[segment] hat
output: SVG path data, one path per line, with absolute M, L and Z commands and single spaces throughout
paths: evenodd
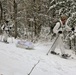
M 67 20 L 67 16 L 65 15 L 61 15 L 61 19 L 62 21 Z

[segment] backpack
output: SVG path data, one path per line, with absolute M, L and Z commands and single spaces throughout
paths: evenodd
M 57 21 L 52 28 L 52 36 L 51 41 L 55 36 L 56 38 L 56 33 L 53 32 L 53 29 L 57 22 L 59 22 L 61 21 Z M 60 27 L 58 29 L 62 28 L 61 27 L 61 23 L 60 23 Z
M 62 28 L 61 27 L 61 23 L 62 22 L 58 21 L 55 23 L 54 22 L 52 26 L 51 27 L 51 32 L 54 34 L 53 30 L 56 24 L 58 22 L 60 23 L 60 27 L 58 29 Z

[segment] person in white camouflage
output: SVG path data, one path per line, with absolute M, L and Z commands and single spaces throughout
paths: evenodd
M 59 45 L 61 52 L 62 57 L 66 58 L 67 57 L 69 56 L 65 53 L 65 49 L 63 43 L 63 33 L 65 30 L 68 31 L 74 30 L 74 28 L 70 28 L 67 24 L 67 16 L 66 15 L 62 15 L 59 22 L 58 21 L 53 29 L 53 31 L 56 35 L 57 36 L 56 39 L 53 44 L 51 48 L 51 54 L 57 54 L 55 51 L 56 47 Z
M 9 30 L 8 23 L 10 21 L 6 21 L 4 25 L 3 24 L 1 28 L 3 32 L 3 40 L 6 44 L 7 43 L 8 35 Z

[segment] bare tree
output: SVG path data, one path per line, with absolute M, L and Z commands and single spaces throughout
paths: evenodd
M 17 2 L 16 4 L 15 0 L 14 1 L 14 18 L 15 30 L 15 38 L 17 38 Z

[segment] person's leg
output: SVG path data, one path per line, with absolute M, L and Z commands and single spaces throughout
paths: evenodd
M 6 42 L 7 42 L 8 35 L 5 30 L 4 34 L 4 38 L 3 41 Z
M 66 59 L 69 57 L 71 56 L 67 54 L 66 55 L 65 50 L 62 38 L 60 36 L 59 44 L 61 52 L 61 56 Z
M 59 44 L 62 56 L 64 53 L 65 55 L 65 50 L 62 38 L 60 36 Z
M 51 48 L 51 53 L 53 51 L 54 52 L 56 47 L 58 46 L 59 36 L 57 36 L 57 37 L 53 44 Z

